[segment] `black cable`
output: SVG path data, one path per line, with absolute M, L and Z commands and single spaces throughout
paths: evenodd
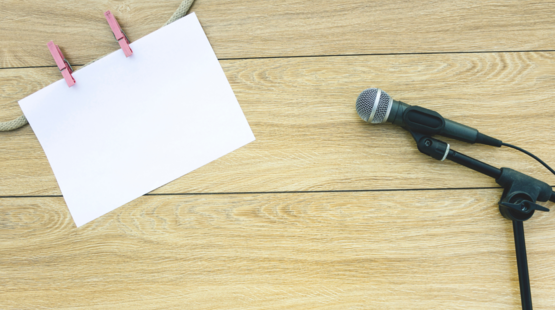
M 555 174 L 555 170 L 553 169 L 540 159 L 536 156 L 529 152 L 519 147 L 506 143 L 502 143 L 502 146 L 507 146 L 522 152 L 528 155 L 536 160 L 549 170 L 551 173 Z

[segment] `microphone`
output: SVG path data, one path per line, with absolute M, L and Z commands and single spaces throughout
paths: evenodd
M 357 113 L 364 121 L 375 124 L 389 122 L 409 130 L 429 135 L 440 135 L 451 138 L 470 143 L 478 143 L 492 146 L 501 147 L 503 143 L 501 141 L 481 133 L 477 130 L 467 126 L 444 118 L 437 112 L 417 106 L 412 106 L 400 101 L 393 100 L 387 93 L 377 88 L 369 88 L 360 93 L 357 99 L 356 106 Z

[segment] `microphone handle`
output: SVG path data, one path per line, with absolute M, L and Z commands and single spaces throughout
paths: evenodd
M 477 143 L 484 144 L 492 146 L 501 147 L 502 145 L 502 141 L 486 135 L 481 133 L 477 130 L 468 126 L 452 121 L 448 119 L 444 119 L 445 123 L 444 127 L 439 134 L 447 137 L 470 143 Z
M 441 130 L 439 134 L 447 137 L 470 143 L 476 143 L 479 132 L 475 129 L 448 119 L 444 119 L 444 126 L 442 130 Z
M 479 143 L 499 147 L 503 146 L 501 141 L 481 133 L 476 129 L 445 118 L 435 111 L 418 106 L 411 106 L 403 102 L 393 100 L 387 121 L 405 128 L 411 131 L 429 135 L 440 135 L 455 139 L 469 143 Z
M 441 130 L 440 135 L 470 143 L 477 143 L 500 147 L 504 143 L 500 140 L 498 140 L 489 136 L 479 132 L 478 130 L 445 118 L 445 127 Z

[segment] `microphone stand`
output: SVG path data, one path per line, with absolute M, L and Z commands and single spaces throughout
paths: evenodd
M 546 212 L 550 210 L 537 204 L 536 200 L 544 202 L 549 200 L 555 202 L 555 194 L 549 185 L 541 181 L 509 168 L 497 168 L 463 154 L 450 149 L 449 144 L 426 135 L 409 130 L 416 142 L 420 152 L 442 161 L 447 159 L 491 177 L 495 179 L 498 184 L 505 189 L 498 204 L 500 212 L 505 218 L 512 220 L 518 271 L 522 310 L 532 310 L 532 300 L 528 268 L 523 222 L 531 218 L 536 210 Z

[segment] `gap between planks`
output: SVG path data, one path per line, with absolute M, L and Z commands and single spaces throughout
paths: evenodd
M 454 54 L 485 54 L 508 53 L 527 53 L 550 52 L 555 52 L 555 50 L 548 49 L 550 50 L 518 50 L 496 51 L 466 51 L 444 52 L 417 52 L 395 53 L 379 53 L 359 54 L 315 55 L 280 56 L 256 57 L 227 58 L 218 58 L 219 61 L 240 60 L 248 60 L 271 59 L 280 59 L 303 58 L 349 57 L 372 56 L 392 56 L 423 55 L 431 55 Z M 13 67 L 0 67 L 0 70 L 7 69 L 23 69 L 46 68 L 55 68 L 55 65 L 49 65 L 45 66 L 35 66 Z M 76 67 L 80 66 L 85 66 L 85 64 L 73 64 L 71 65 Z
M 356 190 L 333 190 L 311 191 L 273 191 L 251 192 L 224 192 L 202 193 L 150 193 L 140 196 L 195 196 L 222 195 L 255 195 L 288 194 L 303 194 L 334 193 L 347 193 L 370 192 L 399 192 L 422 191 L 450 191 L 473 190 L 502 189 L 499 187 L 464 187 L 462 188 L 418 188 L 396 189 L 378 189 Z M 60 198 L 64 195 L 24 195 L 20 196 L 14 195 L 6 195 L 4 196 L 0 196 L 0 199 L 29 198 Z M 555 185 L 551 186 L 555 188 Z

